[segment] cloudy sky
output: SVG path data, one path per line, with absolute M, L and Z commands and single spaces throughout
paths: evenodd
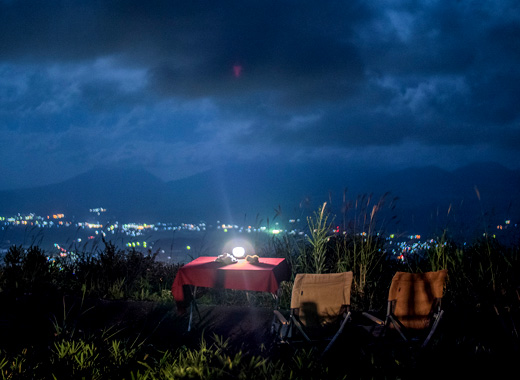
M 0 190 L 53 183 L 100 166 L 141 166 L 165 180 L 181 178 L 227 162 L 343 162 L 353 165 L 400 168 L 432 164 L 450 170 L 475 161 L 492 161 L 520 169 L 520 3 L 516 0 L 474 1 L 407 1 L 403 0 L 341 1 L 264 0 L 258 1 L 85 0 L 81 1 L 0 0 Z

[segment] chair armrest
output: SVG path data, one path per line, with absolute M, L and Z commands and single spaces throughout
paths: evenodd
M 384 325 L 385 323 L 384 321 L 366 312 L 362 312 L 362 315 L 369 319 L 375 323 L 379 325 Z
M 282 313 L 277 310 L 274 310 L 274 314 L 283 325 L 287 325 L 289 323 L 286 318 L 282 315 Z

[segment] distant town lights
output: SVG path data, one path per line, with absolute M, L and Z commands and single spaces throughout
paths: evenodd
M 103 225 L 101 224 L 97 224 L 85 223 L 85 225 L 89 228 L 94 229 L 99 228 L 103 228 Z
M 89 212 L 93 213 L 97 213 L 98 217 L 102 213 L 108 211 L 104 208 L 101 207 L 97 208 L 89 209 Z

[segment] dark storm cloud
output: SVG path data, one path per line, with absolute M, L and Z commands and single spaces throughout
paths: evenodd
M 321 5 L 308 8 L 294 3 L 262 2 L 253 7 L 233 6 L 227 8 L 208 11 L 212 16 L 209 25 L 197 25 L 197 33 L 187 33 L 190 41 L 194 34 L 199 35 L 191 47 L 192 52 L 187 52 L 180 61 L 172 56 L 173 61 L 162 63 L 151 68 L 152 85 L 157 86 L 164 94 L 186 96 L 214 96 L 218 97 L 243 96 L 256 92 L 274 93 L 287 104 L 332 99 L 352 93 L 356 83 L 362 78 L 362 65 L 353 44 L 348 40 L 352 38 L 349 22 L 360 16 L 351 9 L 328 8 Z M 241 67 L 241 77 L 233 78 L 233 66 Z M 339 27 L 329 30 L 330 23 Z
M 156 84 L 169 93 L 203 95 L 209 92 L 231 90 L 230 80 L 233 65 L 242 65 L 246 84 L 241 88 L 295 85 L 304 91 L 308 84 L 293 82 L 310 80 L 321 86 L 354 80 L 360 75 L 361 65 L 351 41 L 355 25 L 368 15 L 366 10 L 352 2 L 346 4 L 331 2 L 326 3 L 261 1 L 244 3 L 239 1 L 210 2 L 200 1 L 188 2 L 154 1 L 150 3 L 139 1 L 92 1 L 65 3 L 22 1 L 4 3 L 0 24 L 0 32 L 4 37 L 0 42 L 0 54 L 5 59 L 82 60 L 107 55 L 120 55 L 130 63 L 145 65 L 150 69 Z
M 138 161 L 165 177 L 205 169 L 218 159 L 251 159 L 261 156 L 289 159 L 333 154 L 370 160 L 372 164 L 412 147 L 426 164 L 440 164 L 453 167 L 475 159 L 518 158 L 520 151 L 520 111 L 517 105 L 520 94 L 520 5 L 515 1 L 476 2 L 412 1 L 199 1 L 59 1 L 0 1 L 0 130 L 9 141 L 2 152 L 9 165 L 16 165 L 12 152 L 23 151 L 28 163 L 33 155 L 48 156 L 50 151 L 31 145 L 34 153 L 25 150 L 24 142 L 38 140 L 51 142 L 61 155 L 51 155 L 50 163 L 70 162 L 69 172 L 85 170 L 102 162 Z M 98 136 L 96 143 L 84 141 L 87 136 Z M 445 149 L 442 159 L 434 152 Z

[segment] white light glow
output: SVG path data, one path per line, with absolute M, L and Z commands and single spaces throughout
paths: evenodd
M 245 253 L 245 249 L 242 247 L 234 247 L 232 251 L 233 256 L 237 257 L 235 258 L 240 258 L 244 257 Z
M 255 251 L 254 247 L 248 239 L 238 238 L 232 238 L 226 242 L 220 251 L 223 253 L 228 252 L 237 258 L 243 258 L 247 255 L 254 255 Z

